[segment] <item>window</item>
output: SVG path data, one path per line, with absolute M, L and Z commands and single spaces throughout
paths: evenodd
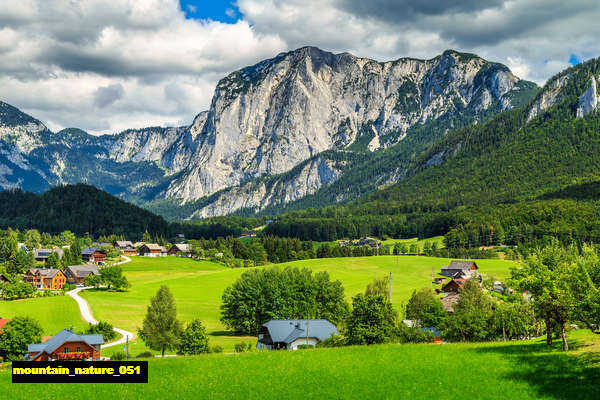
M 69 347 L 64 347 L 64 353 L 68 353 L 69 351 Z

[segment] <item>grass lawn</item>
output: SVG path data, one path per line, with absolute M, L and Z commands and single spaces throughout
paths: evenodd
M 383 246 L 392 245 L 392 246 L 398 243 L 403 243 L 409 246 L 412 244 L 417 244 L 422 252 L 425 242 L 429 242 L 431 243 L 436 242 L 439 248 L 443 248 L 445 247 L 443 242 L 444 236 L 436 236 L 428 238 L 419 240 L 418 238 L 404 239 L 389 239 L 382 241 Z
M 240 337 L 230 335 L 219 321 L 222 291 L 241 275 L 246 269 L 232 269 L 206 261 L 194 261 L 189 259 L 172 257 L 156 258 L 132 257 L 132 262 L 123 265 L 124 272 L 132 285 L 128 292 L 107 292 L 103 290 L 88 290 L 80 294 L 87 299 L 97 319 L 109 321 L 115 326 L 135 332 L 141 325 L 149 300 L 163 283 L 169 286 L 175 297 L 179 320 L 186 322 L 199 317 L 211 334 L 211 343 L 223 346 L 226 352 L 233 351 L 234 344 L 243 341 L 255 341 L 256 337 Z M 333 279 L 339 279 L 345 288 L 347 298 L 365 289 L 366 285 L 376 277 L 386 276 L 392 271 L 392 300 L 396 307 L 406 302 L 414 289 L 430 286 L 432 267 L 437 274 L 440 267 L 449 263 L 448 259 L 411 256 L 381 256 L 370 257 L 318 259 L 298 261 L 278 265 L 282 267 L 289 265 L 311 268 L 315 271 L 328 271 Z M 499 260 L 483 260 L 478 262 L 481 272 L 493 271 L 495 277 L 508 276 L 508 269 L 512 262 Z M 130 350 L 134 355 L 147 350 L 141 342 L 136 339 L 131 345 Z M 115 349 L 106 350 L 110 355 Z
M 385 399 L 389 398 L 406 399 L 600 399 L 600 363 L 598 349 L 588 345 L 598 344 L 599 336 L 583 330 L 571 334 L 571 339 L 576 351 L 566 354 L 559 351 L 559 342 L 554 349 L 547 349 L 542 341 L 472 344 L 359 346 L 333 349 L 318 349 L 290 352 L 258 352 L 230 355 L 212 355 L 158 359 L 149 360 L 149 384 L 43 384 L 43 398 L 61 400 L 75 396 L 79 399 L 169 398 L 220 399 Z M 40 386 L 33 384 L 10 384 L 10 369 L 0 370 L 0 387 L 5 399 L 30 399 L 40 397 Z
M 64 296 L 46 297 L 8 301 L 4 300 L 0 300 L 0 316 L 4 318 L 12 318 L 16 316 L 29 316 L 38 320 L 44 332 L 44 335 L 53 335 L 57 333 L 62 329 L 67 328 L 71 325 L 77 330 L 82 330 L 88 326 L 81 318 L 79 310 L 74 300 L 70 297 L 66 295 Z

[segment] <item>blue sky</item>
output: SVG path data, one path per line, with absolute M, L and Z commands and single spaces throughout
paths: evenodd
M 238 8 L 234 5 L 235 1 L 223 0 L 180 0 L 182 10 L 186 12 L 187 18 L 200 19 L 210 19 L 223 22 L 230 23 L 236 22 L 241 16 Z

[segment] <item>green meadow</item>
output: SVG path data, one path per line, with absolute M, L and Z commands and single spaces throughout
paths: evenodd
M 29 316 L 34 318 L 39 321 L 44 333 L 42 334 L 50 336 L 71 325 L 77 330 L 83 330 L 87 325 L 81 318 L 77 304 L 71 297 L 64 295 L 65 296 L 46 297 L 8 301 L 0 300 L 0 317 L 5 318 L 11 318 L 17 316 Z
M 210 333 L 210 345 L 221 345 L 227 353 L 233 351 L 234 344 L 243 341 L 256 341 L 254 337 L 233 336 L 219 321 L 221 298 L 224 289 L 238 278 L 246 269 L 233 269 L 211 262 L 172 257 L 153 258 L 147 257 L 132 257 L 132 262 L 123 264 L 124 273 L 133 286 L 126 292 L 108 292 L 104 290 L 87 290 L 79 293 L 88 301 L 96 319 L 108 321 L 117 327 L 134 332 L 141 326 L 149 300 L 163 283 L 170 288 L 175 298 L 179 319 L 185 322 L 200 317 Z M 387 276 L 392 272 L 392 302 L 398 310 L 406 302 L 414 289 L 431 286 L 431 275 L 437 276 L 441 266 L 446 265 L 450 259 L 415 256 L 380 256 L 375 257 L 326 258 L 297 261 L 278 265 L 282 268 L 288 265 L 309 268 L 315 271 L 327 271 L 333 279 L 339 279 L 344 286 L 347 299 L 364 290 L 367 284 L 377 277 Z M 73 324 L 76 329 L 84 326 L 75 303 L 69 296 L 0 302 L 0 316 L 9 318 L 16 315 L 31 315 L 39 320 L 46 334 L 53 334 Z M 508 277 L 512 262 L 501 260 L 477 260 L 480 272 L 501 279 Z M 130 352 L 134 355 L 147 350 L 142 342 L 135 339 L 130 346 Z M 108 356 L 117 348 L 111 348 L 106 350 Z
M 62 400 L 67 398 L 90 399 L 162 398 L 175 399 L 306 399 L 314 398 L 335 399 L 561 399 L 600 399 L 600 337 L 585 331 L 576 331 L 569 335 L 575 351 L 566 354 L 560 351 L 558 342 L 554 348 L 547 348 L 542 340 L 468 344 L 423 344 L 360 346 L 343 348 L 269 352 L 257 352 L 227 355 L 217 354 L 189 357 L 179 357 L 149 360 L 149 384 L 43 384 L 43 398 Z M 8 367 L 0 371 L 0 386 L 4 399 L 31 399 L 40 397 L 40 384 L 10 384 L 11 375 Z

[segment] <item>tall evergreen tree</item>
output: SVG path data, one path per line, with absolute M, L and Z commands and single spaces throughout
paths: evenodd
M 160 351 L 163 357 L 166 350 L 176 349 L 180 342 L 182 330 L 181 322 L 177 320 L 175 301 L 172 294 L 167 286 L 162 285 L 155 296 L 150 299 L 150 304 L 147 309 L 147 313 L 144 319 L 142 329 L 138 329 L 138 334 L 149 348 Z

